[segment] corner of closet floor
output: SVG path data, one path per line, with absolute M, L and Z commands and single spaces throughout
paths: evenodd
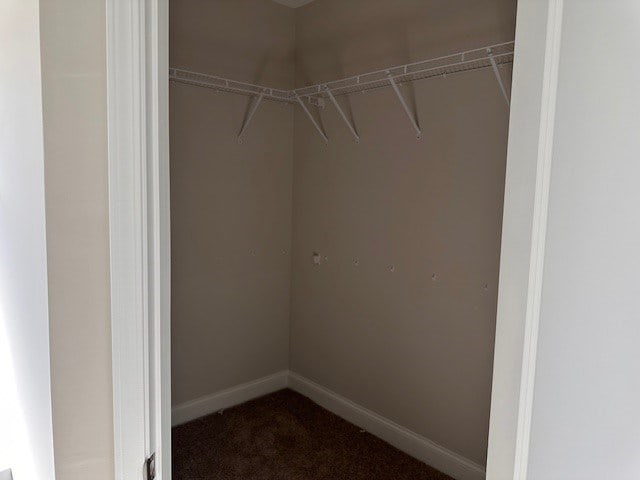
M 485 480 L 486 474 L 484 466 L 478 464 L 368 409 L 291 370 L 288 377 L 288 387 L 310 399 L 315 403 L 383 440 L 404 452 L 458 480 Z
M 288 370 L 283 370 L 276 373 L 232 387 L 186 402 L 177 405 L 172 408 L 172 426 L 176 426 L 207 415 L 214 413 L 223 409 L 232 407 L 267 394 L 283 389 L 287 387 L 289 374 Z

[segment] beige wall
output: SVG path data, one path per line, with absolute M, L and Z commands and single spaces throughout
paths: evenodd
M 291 368 L 354 401 L 482 465 L 486 456 L 508 116 L 508 110 L 490 69 L 417 83 L 403 91 L 415 103 L 425 138 L 418 141 L 397 99 L 389 88 L 340 100 L 350 107 L 362 140 L 358 146 L 331 105 L 320 114 L 331 142 L 326 147 L 300 110 L 295 113 L 293 248 L 291 334 Z M 515 0 L 449 2 L 445 1 L 320 0 L 297 10 L 297 85 L 321 81 L 465 49 L 514 39 Z M 315 250 L 325 258 L 320 266 L 313 266 L 312 254 Z
M 113 441 L 110 324 L 106 120 L 105 0 L 40 0 L 44 127 L 46 211 L 54 449 L 57 480 L 113 479 Z
M 198 72 L 226 76 L 233 79 L 281 88 L 293 87 L 294 78 L 293 74 L 294 64 L 295 10 L 280 5 L 268 0 L 178 0 L 170 2 L 170 66 L 177 68 L 183 67 Z
M 247 98 L 179 84 L 170 85 L 171 217 L 172 227 L 172 401 L 175 405 L 288 368 L 292 182 L 292 153 L 293 107 L 264 101 L 258 110 L 241 145 L 235 140 L 249 105 Z M 170 3 L 170 65 L 283 88 L 293 86 L 294 11 L 269 1 L 259 0 L 185 0 Z

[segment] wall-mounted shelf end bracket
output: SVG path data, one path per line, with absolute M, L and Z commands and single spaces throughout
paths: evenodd
M 510 106 L 510 99 L 505 86 L 503 79 L 501 75 L 495 59 L 492 52 L 491 48 L 487 48 L 487 56 L 490 62 L 495 76 L 507 105 Z
M 400 90 L 396 81 L 389 71 L 387 72 L 388 78 L 391 85 L 403 108 L 409 119 L 416 133 L 416 138 L 422 138 L 422 132 L 419 126 L 415 117 L 408 106 L 405 99 L 400 91 Z
M 237 138 L 238 139 L 238 143 L 242 143 L 242 137 L 256 112 L 264 97 L 265 93 L 264 92 L 258 96 L 251 107 L 244 123 L 242 126 Z

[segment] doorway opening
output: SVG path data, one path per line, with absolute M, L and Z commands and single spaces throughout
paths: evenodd
M 294 9 L 270 0 L 220 1 L 172 1 L 169 10 L 169 125 L 171 185 L 171 303 L 173 466 L 174 479 L 196 478 L 224 471 L 227 478 L 263 478 L 270 471 L 288 471 L 291 478 L 316 478 L 321 471 L 334 478 L 398 478 L 400 466 L 423 465 L 412 478 L 484 479 L 489 418 L 516 1 L 496 0 L 481 6 L 470 2 L 445 8 L 438 2 L 384 2 L 316 0 Z

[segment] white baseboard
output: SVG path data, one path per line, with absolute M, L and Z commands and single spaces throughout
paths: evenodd
M 288 383 L 288 371 L 282 371 L 277 373 L 224 390 L 213 394 L 180 404 L 172 408 L 172 426 L 182 424 L 195 419 L 245 402 L 276 391 L 286 388 Z
M 282 371 L 275 374 L 252 381 L 188 402 L 178 405 L 172 409 L 172 426 L 178 425 L 215 412 L 288 387 L 305 396 L 324 408 L 367 431 L 408 454 L 458 480 L 485 480 L 486 475 L 484 467 L 420 435 L 385 418 L 294 372 Z
M 294 372 L 289 372 L 288 386 L 293 390 L 307 397 L 319 405 L 412 456 L 458 480 L 484 480 L 486 476 L 484 467 L 461 456 L 424 437 L 381 416 Z

